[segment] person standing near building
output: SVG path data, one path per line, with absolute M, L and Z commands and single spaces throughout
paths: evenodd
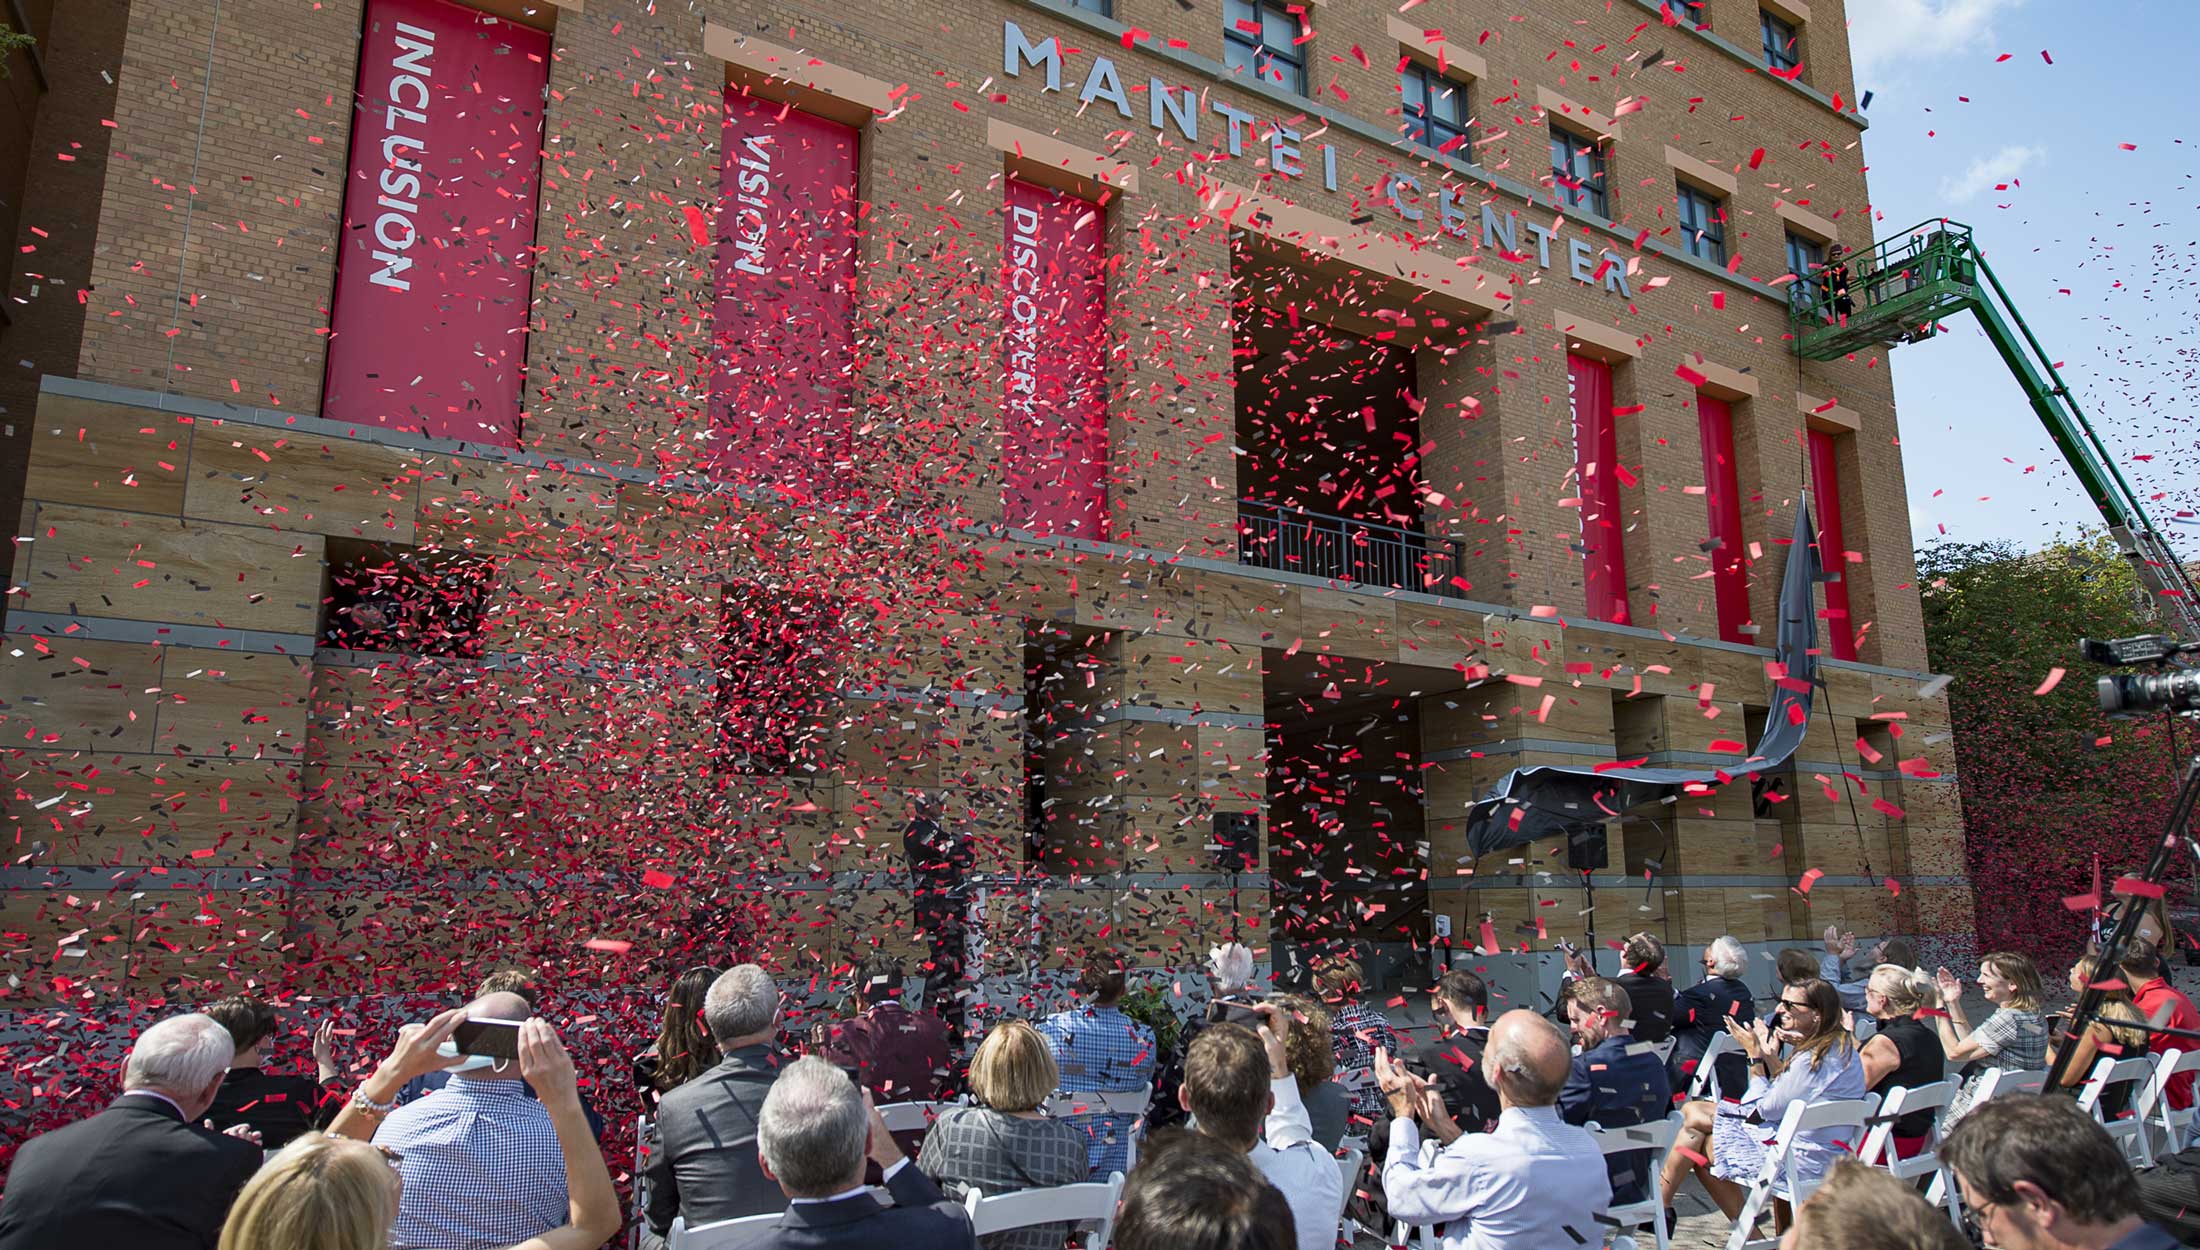
M 951 1037 L 959 1043 L 962 1033 L 962 1004 L 959 996 L 966 970 L 966 910 L 970 875 L 975 867 L 975 855 L 966 838 L 946 827 L 939 818 L 939 803 L 933 795 L 919 792 L 909 800 L 909 817 L 903 836 L 905 859 L 911 878 L 911 895 L 917 939 L 928 944 L 930 959 L 925 966 L 926 1004 L 948 1022 Z

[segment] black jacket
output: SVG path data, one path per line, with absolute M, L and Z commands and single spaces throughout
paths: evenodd
M 1630 1034 L 1635 1041 L 1653 1043 L 1665 1040 L 1673 1032 L 1673 1016 L 1677 995 L 1671 982 L 1661 977 L 1627 972 L 1616 979 L 1630 999 L 1631 1015 Z
M 706 1073 L 664 1094 L 658 1106 L 644 1171 L 650 1184 L 646 1217 L 652 1232 L 665 1234 L 676 1217 L 684 1216 L 689 1227 L 784 1210 L 788 1202 L 776 1183 L 763 1176 L 758 1160 L 758 1123 L 763 1103 L 785 1059 L 773 1047 L 761 1044 L 739 1048 Z
M 1739 978 L 1711 977 L 1677 994 L 1673 1014 L 1673 1035 L 1677 1041 L 1667 1068 L 1672 1089 L 1686 1091 L 1693 1078 L 1697 1064 L 1715 1035 L 1724 1032 L 1727 1018 L 1752 1019 L 1754 995 Z M 1747 1083 L 1747 1059 L 1737 1051 L 1719 1061 L 1716 1091 L 1730 1098 L 1741 1098 Z
M 963 1206 L 946 1199 L 935 1183 L 911 1162 L 901 1166 L 885 1186 L 895 1205 L 882 1207 L 869 1191 L 831 1202 L 788 1205 L 778 1227 L 767 1230 L 745 1244 L 745 1250 L 939 1250 L 975 1250 L 977 1243 Z
M 125 1250 L 213 1250 L 232 1201 L 261 1163 L 262 1151 L 248 1142 L 185 1123 L 176 1108 L 158 1096 L 127 1094 L 96 1115 L 31 1139 L 17 1152 L 0 1201 L 0 1250 Z
M 1480 1068 L 1489 1033 L 1486 1026 L 1474 1026 L 1464 1034 L 1441 1037 L 1409 1049 L 1403 1057 L 1409 1072 L 1431 1080 L 1440 1092 L 1448 1112 L 1465 1132 L 1483 1132 L 1498 1118 L 1501 1110 L 1496 1092 Z
M 219 1131 L 245 1123 L 261 1134 L 263 1150 L 276 1151 L 312 1128 L 325 1128 L 342 1108 L 342 1096 L 301 1076 L 269 1074 L 259 1067 L 230 1069 L 204 1119 Z

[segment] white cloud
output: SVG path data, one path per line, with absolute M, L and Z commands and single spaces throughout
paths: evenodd
M 1849 35 L 1859 91 L 1883 85 L 1882 76 L 1903 61 L 1929 61 L 1980 46 L 1992 35 L 1994 18 L 2018 7 L 2024 0 L 1851 0 L 1848 5 Z
M 1952 174 L 1941 178 L 1939 189 L 1941 199 L 1951 204 L 1965 203 L 1990 190 L 2008 183 L 2023 173 L 2045 154 L 2043 148 L 2020 145 L 2008 145 L 1991 154 L 1974 159 L 1960 174 Z

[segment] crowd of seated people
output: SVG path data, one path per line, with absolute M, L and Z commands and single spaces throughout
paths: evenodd
M 1524 1250 L 1607 1243 L 1612 1208 L 1675 1195 L 1692 1176 L 1733 1220 L 1788 1107 L 1933 1085 L 2075 1046 L 2074 1065 L 2161 1048 L 2149 1027 L 2192 1010 L 2145 943 L 2110 970 L 2090 955 L 2071 970 L 2070 987 L 2111 990 L 2100 1018 L 2057 1042 L 2047 1038 L 2039 974 L 2021 954 L 1983 957 L 1977 982 L 1997 1011 L 1971 1029 L 1953 977 L 1890 962 L 1848 976 L 1840 935 L 1829 934 L 1827 960 L 1786 958 L 1776 1003 L 1761 1017 L 1741 945 L 1725 937 L 1706 948 L 1702 982 L 1674 992 L 1661 941 L 1640 933 L 1622 941 L 1619 979 L 1575 961 L 1557 1015 L 1490 1010 L 1490 988 L 1470 970 L 1444 972 L 1429 991 L 1435 1029 L 1405 1045 L 1346 957 L 1316 961 L 1317 996 L 1262 993 L 1244 946 L 1217 947 L 1210 968 L 1214 1003 L 1162 1057 L 1152 1028 L 1125 1011 L 1124 961 L 1096 951 L 1076 970 L 1074 1007 L 991 1025 L 959 1064 L 944 1020 L 903 1000 L 904 966 L 880 954 L 854 965 L 850 1016 L 818 1024 L 788 1021 L 780 985 L 759 965 L 686 969 L 667 988 L 661 1026 L 631 1064 L 648 1131 L 636 1167 L 638 1237 L 656 1247 L 686 1228 L 761 1215 L 746 1246 L 1060 1250 L 1083 1233 L 1071 1218 L 975 1236 L 965 1199 L 1124 1178 L 1111 1238 L 1116 1248 L 1333 1248 L 1356 1196 L 1446 1250 Z M 134 1038 L 112 1106 L 24 1144 L 0 1197 L 0 1250 L 53 1246 L 258 1250 L 596 1250 L 630 1219 L 604 1151 L 605 1129 L 529 974 L 498 969 L 468 1002 L 395 1029 L 377 1061 L 340 1062 L 328 1023 L 311 1030 L 312 1075 L 277 1073 L 266 1052 L 282 1026 L 269 1003 L 235 997 L 153 1023 Z M 2160 1166 L 2135 1175 L 2118 1143 L 2065 1092 L 1974 1098 L 1936 1144 L 1984 1245 L 2156 1250 L 2200 1234 L 2200 1149 L 2167 1151 Z M 1837 1250 L 1949 1250 L 1972 1243 L 1911 1184 L 1860 1163 L 1838 1128 L 1799 1137 L 1768 1205 L 1783 1246 Z M 1660 1121 L 1678 1105 L 1682 1131 L 1670 1153 L 1604 1153 L 1592 1133 Z M 1685 1099 L 1709 1029 L 1731 1038 L 1740 1073 Z M 1893 1158 L 1931 1148 L 1932 1111 L 1892 1121 Z M 925 1103 L 927 1124 L 890 1131 L 880 1106 Z M 1355 1195 L 1337 1157 L 1352 1148 L 1372 1156 Z M 1157 1087 L 1160 1069 L 1181 1128 L 1158 1129 Z

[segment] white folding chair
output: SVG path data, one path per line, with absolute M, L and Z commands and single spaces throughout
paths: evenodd
M 1071 1120 L 1104 1115 L 1137 1117 L 1129 1129 L 1129 1139 L 1127 1143 L 1126 1172 L 1135 1167 L 1153 1091 L 1151 1082 L 1137 1089 L 1124 1091 L 1097 1091 L 1055 1094 L 1044 1106 L 1049 1118 Z
M 780 1212 L 725 1220 L 690 1228 L 685 1225 L 684 1218 L 675 1218 L 666 1238 L 667 1250 L 729 1250 L 747 1244 L 761 1231 L 778 1225 L 782 1218 Z
M 1650 1164 L 1646 1170 L 1648 1192 L 1644 1198 L 1633 1203 L 1612 1205 L 1606 1216 L 1615 1235 L 1648 1225 L 1654 1230 L 1658 1250 L 1668 1250 L 1670 1231 L 1664 1219 L 1664 1205 L 1658 1191 L 1659 1168 L 1682 1127 L 1683 1115 L 1676 1111 L 1661 1119 L 1645 1124 L 1605 1129 L 1593 1122 L 1585 1126 L 1595 1139 L 1603 1156 L 1653 1151 Z
M 647 1227 L 646 1216 L 649 1186 L 645 1168 L 648 1144 L 653 1124 L 652 1118 L 646 1113 L 638 1113 L 634 1123 L 634 1143 L 632 1175 L 632 1214 L 629 1241 L 630 1250 L 639 1250 L 643 1229 Z
M 1714 1035 L 1703 1056 L 1698 1061 L 1690 1082 L 1688 1100 L 1701 1100 L 1715 1096 L 1715 1061 L 1726 1053 L 1740 1053 L 1740 1046 L 1730 1034 L 1722 1031 Z
M 1125 1180 L 1123 1172 L 1113 1172 L 1107 1182 L 1090 1182 L 987 1196 L 977 1189 L 969 1190 L 964 1203 L 975 1233 L 980 1236 L 1010 1230 L 1065 1223 L 1092 1224 L 1082 1241 L 1086 1250 L 1104 1250 L 1112 1232 L 1112 1222 Z
M 956 1104 L 945 1101 L 918 1101 L 886 1104 L 876 1107 L 889 1132 L 919 1132 L 927 1130 L 942 1110 Z
M 2079 1094 L 2078 1105 L 2100 1123 L 2123 1151 L 2129 1163 L 2135 1168 L 2149 1166 L 2146 1142 L 2146 1120 L 2136 1112 L 2138 1092 L 2152 1077 L 2156 1068 L 2152 1054 L 2119 1059 L 2104 1055 L 2099 1057 Z M 2112 1120 L 2104 1113 L 2103 1104 L 2110 1101 L 2109 1092 L 2119 1088 L 2129 1088 L 2131 1110 Z
M 1758 1175 L 1748 1189 L 1742 1211 L 1727 1242 L 1727 1250 L 1749 1250 L 1777 1245 L 1778 1238 L 1752 1238 L 1756 1223 L 1774 1197 L 1783 1197 L 1793 1207 L 1802 1204 L 1816 1184 L 1806 1188 L 1796 1170 L 1796 1143 L 1802 1133 L 1845 1127 L 1850 1132 L 1846 1139 L 1852 1146 L 1865 1140 L 1867 1124 L 1877 1104 L 1876 1098 L 1861 1100 L 1837 1100 L 1791 1104 L 1783 1116 L 1774 1141 L 1768 1149 Z
M 1973 1104 L 2012 1094 L 2037 1094 L 2043 1092 L 2048 1074 L 2045 1069 L 2014 1070 L 1994 1069 L 1984 1075 L 1979 1093 Z
M 1345 1220 L 1344 1213 L 1349 1207 L 1365 1162 L 1366 1150 L 1364 1139 L 1345 1138 L 1341 1143 L 1341 1152 L 1336 1161 L 1344 1182 L 1343 1195 L 1338 1214 L 1339 1227 L 1347 1233 L 1346 1241 L 1357 1241 L 1358 1224 Z
M 2200 1072 L 2200 1050 L 2168 1049 L 2156 1055 L 2153 1076 L 2142 1085 L 2133 1102 L 2134 1117 L 2146 1127 L 2141 1131 L 2142 1144 L 2146 1152 L 2144 1167 L 2151 1167 L 2156 1161 L 2156 1152 L 2173 1153 L 2182 1149 L 2194 1120 L 2194 1108 L 2177 1109 L 2170 1106 L 2166 1094 L 2167 1087 L 2174 1078 L 2185 1073 Z M 2159 1144 L 2153 1138 L 2157 1128 L 2164 1136 Z
M 1937 1156 L 1946 1112 L 1960 1089 L 1956 1083 L 1944 1080 L 1916 1087 L 1896 1087 L 1886 1094 L 1858 1152 L 1861 1161 L 1898 1179 L 1914 1183 L 1916 1178 L 1931 1174 L 1933 1178 L 1928 1187 L 1929 1200 L 1945 1207 L 1952 1222 L 1961 1227 L 1961 1217 L 1952 1181 Z M 1895 1120 L 1907 1115 L 1929 1110 L 1933 1113 L 1923 1149 L 1909 1159 L 1897 1158 L 1894 1139 Z

